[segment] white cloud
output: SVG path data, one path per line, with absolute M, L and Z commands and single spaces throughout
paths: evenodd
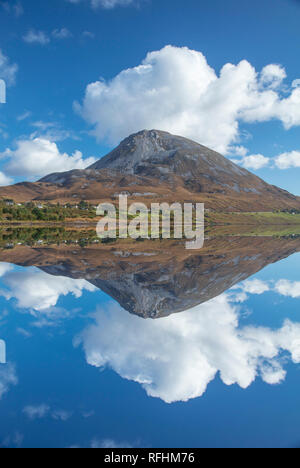
M 261 154 L 249 155 L 243 155 L 236 152 L 236 156 L 243 156 L 239 159 L 235 158 L 231 160 L 235 163 L 240 165 L 248 169 L 257 170 L 268 166 L 282 170 L 293 168 L 300 168 L 300 151 L 296 151 L 287 152 L 280 154 L 273 158 L 265 156 Z
M 24 178 L 39 178 L 54 172 L 68 171 L 74 169 L 83 169 L 95 162 L 94 158 L 83 159 L 83 154 L 79 151 L 75 151 L 71 156 L 66 153 L 61 153 L 58 148 L 56 143 L 44 138 L 37 138 L 26 140 L 18 140 L 16 150 L 7 149 L 4 153 L 0 154 L 1 158 L 8 158 L 9 160 L 5 167 L 5 172 L 12 176 L 21 176 Z
M 16 75 L 18 70 L 18 66 L 15 64 L 11 63 L 8 57 L 4 55 L 4 54 L 0 48 L 0 79 L 4 80 L 8 86 L 13 84 L 15 83 Z
M 23 409 L 23 413 L 30 419 L 32 420 L 37 419 L 41 419 L 45 417 L 49 413 L 50 409 L 50 407 L 49 406 L 45 404 L 40 404 L 42 405 L 34 406 L 27 406 Z
M 9 177 L 2 172 L 0 170 L 0 186 L 7 186 L 13 183 L 13 179 Z
M 9 272 L 4 276 L 3 281 L 7 288 L 0 293 L 8 299 L 15 298 L 19 308 L 32 309 L 38 311 L 46 311 L 57 304 L 60 296 L 65 296 L 69 294 L 73 294 L 77 298 L 81 297 L 83 291 L 95 291 L 96 287 L 84 280 L 76 280 L 64 277 L 58 277 L 33 269 L 26 269 L 23 271 Z
M 279 65 L 272 64 L 263 68 L 262 72 L 261 73 L 261 81 L 263 84 L 267 84 L 269 87 L 274 89 L 279 87 L 287 76 L 285 69 L 284 69 Z
M 95 316 L 96 324 L 86 328 L 80 339 L 85 351 L 87 361 L 90 365 L 101 368 L 108 366 L 118 373 L 123 378 L 137 382 L 144 388 L 149 396 L 156 397 L 168 402 L 185 401 L 203 395 L 208 385 L 218 374 L 225 385 L 237 384 L 242 388 L 248 388 L 260 376 L 266 383 L 279 384 L 285 377 L 284 362 L 281 358 L 283 352 L 289 352 L 292 362 L 300 363 L 300 324 L 287 321 L 277 330 L 254 326 L 240 327 L 238 321 L 238 307 L 229 302 L 229 296 L 224 295 L 188 311 L 158 320 L 147 320 L 131 315 L 117 307 L 97 312 Z
M 18 382 L 14 365 L 10 363 L 4 365 L 0 365 L 0 399 L 2 398 L 4 394 L 8 392 L 10 386 L 12 385 L 16 385 Z
M 290 151 L 292 152 L 288 152 L 281 154 L 275 158 L 274 163 L 275 161 L 275 166 L 280 169 L 287 169 L 295 167 L 295 168 L 300 167 L 300 151 Z
M 300 79 L 297 79 L 292 82 L 292 87 L 295 88 L 299 87 L 300 85 Z
M 255 155 L 251 155 L 245 156 L 239 160 L 234 160 L 235 163 L 237 163 L 250 170 L 258 170 L 262 168 L 267 167 L 270 163 L 270 158 L 264 156 L 260 154 L 253 154 Z
M 27 43 L 32 44 L 46 45 L 47 44 L 51 41 L 50 40 L 48 36 L 45 32 L 41 31 L 29 30 L 26 35 L 23 36 L 23 40 Z
M 34 44 L 45 45 L 49 44 L 51 40 L 51 37 L 57 40 L 62 40 L 67 39 L 72 37 L 72 33 L 66 28 L 64 27 L 59 29 L 55 29 L 49 34 L 45 33 L 47 32 L 41 31 L 29 30 L 23 37 L 24 41 L 30 44 Z
M 17 121 L 19 121 L 20 122 L 25 120 L 29 118 L 30 116 L 31 118 L 32 113 L 30 111 L 26 111 L 24 112 L 18 116 L 17 117 Z
M 229 63 L 224 65 L 219 74 L 209 66 L 204 55 L 200 52 L 184 48 L 167 46 L 161 50 L 149 53 L 139 66 L 122 71 L 110 81 L 99 80 L 87 86 L 82 106 L 76 105 L 77 109 L 88 122 L 94 126 L 94 132 L 98 139 L 107 139 L 114 145 L 129 134 L 145 128 L 150 129 L 155 128 L 188 137 L 210 147 L 225 153 L 231 149 L 232 144 L 237 143 L 240 137 L 239 122 L 259 122 L 279 119 L 287 129 L 300 123 L 300 88 L 291 89 L 288 95 L 281 93 L 281 88 L 285 90 L 283 80 L 286 75 L 285 70 L 278 65 L 270 64 L 259 73 L 246 59 L 235 65 Z
M 52 36 L 56 39 L 60 40 L 65 39 L 71 38 L 72 37 L 72 33 L 66 28 L 62 28 L 60 29 L 56 29 L 52 32 Z

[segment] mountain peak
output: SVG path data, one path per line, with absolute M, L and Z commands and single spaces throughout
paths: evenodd
M 213 189 L 215 185 L 219 185 L 219 189 L 233 186 L 236 192 L 243 189 L 247 178 L 254 178 L 252 184 L 261 186 L 261 180 L 244 169 L 234 164 L 229 160 L 216 152 L 189 139 L 163 131 L 154 129 L 152 130 L 143 130 L 131 135 L 122 141 L 117 148 L 83 171 L 87 176 L 95 171 L 104 170 L 125 175 L 146 177 L 161 182 L 171 182 L 174 186 L 175 179 L 179 177 L 185 180 L 187 189 L 192 189 L 201 192 L 210 184 L 209 190 Z M 66 174 L 52 174 L 40 180 L 43 182 L 60 183 L 66 179 Z M 70 171 L 69 176 L 74 175 L 74 171 Z
M 88 169 L 113 169 L 121 171 L 125 173 L 135 174 L 137 165 L 144 161 L 151 159 L 155 156 L 178 149 L 189 141 L 181 137 L 174 136 L 169 133 L 153 129 L 154 130 L 143 130 L 131 135 L 122 141 L 118 147 L 90 167 Z M 197 143 L 189 142 L 195 145 Z
M 122 191 L 142 201 L 143 197 L 148 202 L 151 197 L 156 200 L 203 202 L 210 209 L 219 209 L 227 211 L 262 211 L 287 208 L 294 209 L 300 207 L 300 199 L 283 190 L 268 184 L 258 177 L 216 152 L 189 139 L 155 129 L 153 130 L 143 130 L 130 136 L 121 142 L 117 148 L 85 170 L 75 170 L 62 173 L 51 174 L 35 184 L 20 184 L 0 190 L 1 198 L 11 198 L 18 201 L 39 200 L 57 200 L 65 202 L 91 201 L 96 204 L 102 199 L 116 199 L 116 195 Z
M 207 169 L 209 173 L 212 167 L 214 171 L 233 172 L 240 175 L 249 175 L 248 171 L 240 168 L 221 155 L 189 139 L 179 136 L 173 135 L 167 132 L 153 129 L 154 130 L 143 130 L 137 133 L 131 135 L 121 142 L 120 145 L 107 155 L 88 168 L 91 169 L 105 169 L 116 170 L 125 174 L 148 175 L 154 176 L 154 172 L 158 175 L 157 170 L 153 172 L 154 167 L 159 168 L 161 173 L 168 172 L 182 176 L 182 162 L 187 167 L 189 165 L 191 170 L 196 164 L 203 174 Z M 191 177 L 196 175 L 193 171 L 187 170 Z

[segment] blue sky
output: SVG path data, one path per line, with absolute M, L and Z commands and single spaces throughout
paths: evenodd
M 102 156 L 128 134 L 146 128 L 156 128 L 187 136 L 217 150 L 271 182 L 299 195 L 300 149 L 300 70 L 298 58 L 299 39 L 300 2 L 295 0 L 227 1 L 219 0 L 203 1 L 189 0 L 91 1 L 52 0 L 46 3 L 35 0 L 0 1 L 0 77 L 7 82 L 7 103 L 0 105 L 0 181 L 2 185 L 22 180 L 35 180 L 51 172 L 85 167 Z

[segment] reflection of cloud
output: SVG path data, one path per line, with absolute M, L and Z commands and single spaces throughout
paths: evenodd
M 42 405 L 34 406 L 30 406 L 32 405 L 27 406 L 23 409 L 23 413 L 30 419 L 41 419 L 45 417 L 48 413 L 50 411 L 50 407 L 49 406 L 45 404 L 40 404 Z
M 11 264 L 3 262 L 1 262 L 0 265 L 0 277 L 2 277 L 7 273 L 13 269 L 13 266 Z
M 270 289 L 269 285 L 265 282 L 261 280 L 255 279 L 251 280 L 247 280 L 242 283 L 243 291 L 247 293 L 254 294 L 262 294 L 265 292 L 270 290 Z
M 19 382 L 18 381 L 16 374 L 15 367 L 12 363 L 9 363 L 5 365 L 0 365 L 0 399 L 2 398 L 4 394 L 8 392 L 10 385 L 15 385 Z
M 233 297 L 235 301 L 244 302 L 247 298 L 247 293 L 252 294 L 256 294 L 260 295 L 268 291 L 272 291 L 285 297 L 298 298 L 300 297 L 300 282 L 281 279 L 276 282 L 270 281 L 269 282 L 256 279 L 252 279 L 243 282 L 231 288 L 231 291 L 234 291 Z
M 19 432 L 16 432 L 12 435 L 10 435 L 6 436 L 4 440 L 0 442 L 0 447 L 9 448 L 17 448 L 21 447 L 22 444 L 24 439 L 24 435 L 23 434 Z
M 282 280 L 278 281 L 275 286 L 275 291 L 284 296 L 288 296 L 294 298 L 299 298 L 300 296 L 300 282 L 294 282 L 287 280 Z
M 66 421 L 71 418 L 72 414 L 72 413 L 65 410 L 54 410 L 51 415 L 53 419 L 62 421 Z
M 94 439 L 91 444 L 91 448 L 97 449 L 101 448 L 108 449 L 114 449 L 118 448 L 123 449 L 128 448 L 132 448 L 132 445 L 130 445 L 126 442 L 119 443 L 111 439 L 100 440 Z
M 49 415 L 55 420 L 66 422 L 72 415 L 72 413 L 65 410 L 57 409 L 51 410 L 50 406 L 46 404 L 41 404 L 39 405 L 29 405 L 25 407 L 24 406 L 23 412 L 29 419 L 33 420 L 38 419 L 42 419 L 48 416 Z
M 44 311 L 56 305 L 61 295 L 65 296 L 71 293 L 77 298 L 81 297 L 84 290 L 92 292 L 97 289 L 88 282 L 84 280 L 76 280 L 64 277 L 58 277 L 49 275 L 43 272 L 32 269 L 25 269 L 27 270 L 7 273 L 4 277 L 3 282 L 9 289 L 0 293 L 8 299 L 15 298 L 20 308 L 30 308 L 39 311 Z
M 15 83 L 17 71 L 18 71 L 18 66 L 15 64 L 10 63 L 10 61 L 7 56 L 4 55 L 1 49 L 0 50 L 0 73 L 1 79 L 5 80 L 6 84 L 8 85 L 12 85 Z
M 219 297 L 186 312 L 157 320 L 145 320 L 127 313 L 117 306 L 105 312 L 100 310 L 95 314 L 96 324 L 86 328 L 80 339 L 85 350 L 87 362 L 96 367 L 109 366 L 122 377 L 140 383 L 150 396 L 157 397 L 167 402 L 184 401 L 203 395 L 208 385 L 219 372 L 221 380 L 227 385 L 237 384 L 242 388 L 246 388 L 259 376 L 268 384 L 279 384 L 286 376 L 281 359 L 282 352 L 289 352 L 294 363 L 300 363 L 300 324 L 285 321 L 281 329 L 273 330 L 267 328 L 251 326 L 240 328 L 238 322 L 238 308 L 229 302 L 229 296 L 224 294 Z

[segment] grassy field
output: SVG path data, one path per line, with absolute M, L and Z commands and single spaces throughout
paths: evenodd
M 208 212 L 205 217 L 205 232 L 207 237 L 237 236 L 254 237 L 258 236 L 265 237 L 278 237 L 295 238 L 300 237 L 300 214 L 276 213 L 261 212 L 255 213 L 228 213 Z M 34 222 L 19 221 L 3 222 L 0 232 L 0 248 L 12 248 L 18 244 L 34 245 L 43 243 L 48 244 L 59 244 L 61 243 L 87 245 L 97 242 L 102 242 L 97 238 L 96 227 L 96 220 L 90 220 L 80 225 L 76 225 L 79 219 L 66 222 L 44 222 L 32 221 Z M 127 239 L 126 242 L 138 242 L 131 239 Z M 109 240 L 102 243 L 120 242 Z M 171 242 L 165 239 L 164 243 Z M 161 242 L 161 239 L 156 242 Z
M 255 225 L 253 226 L 262 225 L 272 225 L 276 226 L 295 225 L 300 225 L 300 214 L 291 214 L 283 212 L 274 213 L 272 212 L 263 212 L 235 213 L 228 213 L 214 212 L 210 212 L 206 214 L 206 218 L 207 224 L 212 225 Z
M 291 236 L 291 237 L 300 235 L 300 214 L 292 214 L 281 212 L 275 213 L 271 212 L 241 213 L 225 213 L 211 212 L 206 215 L 206 234 L 213 236 L 232 235 L 255 236 L 278 236 L 280 237 Z

